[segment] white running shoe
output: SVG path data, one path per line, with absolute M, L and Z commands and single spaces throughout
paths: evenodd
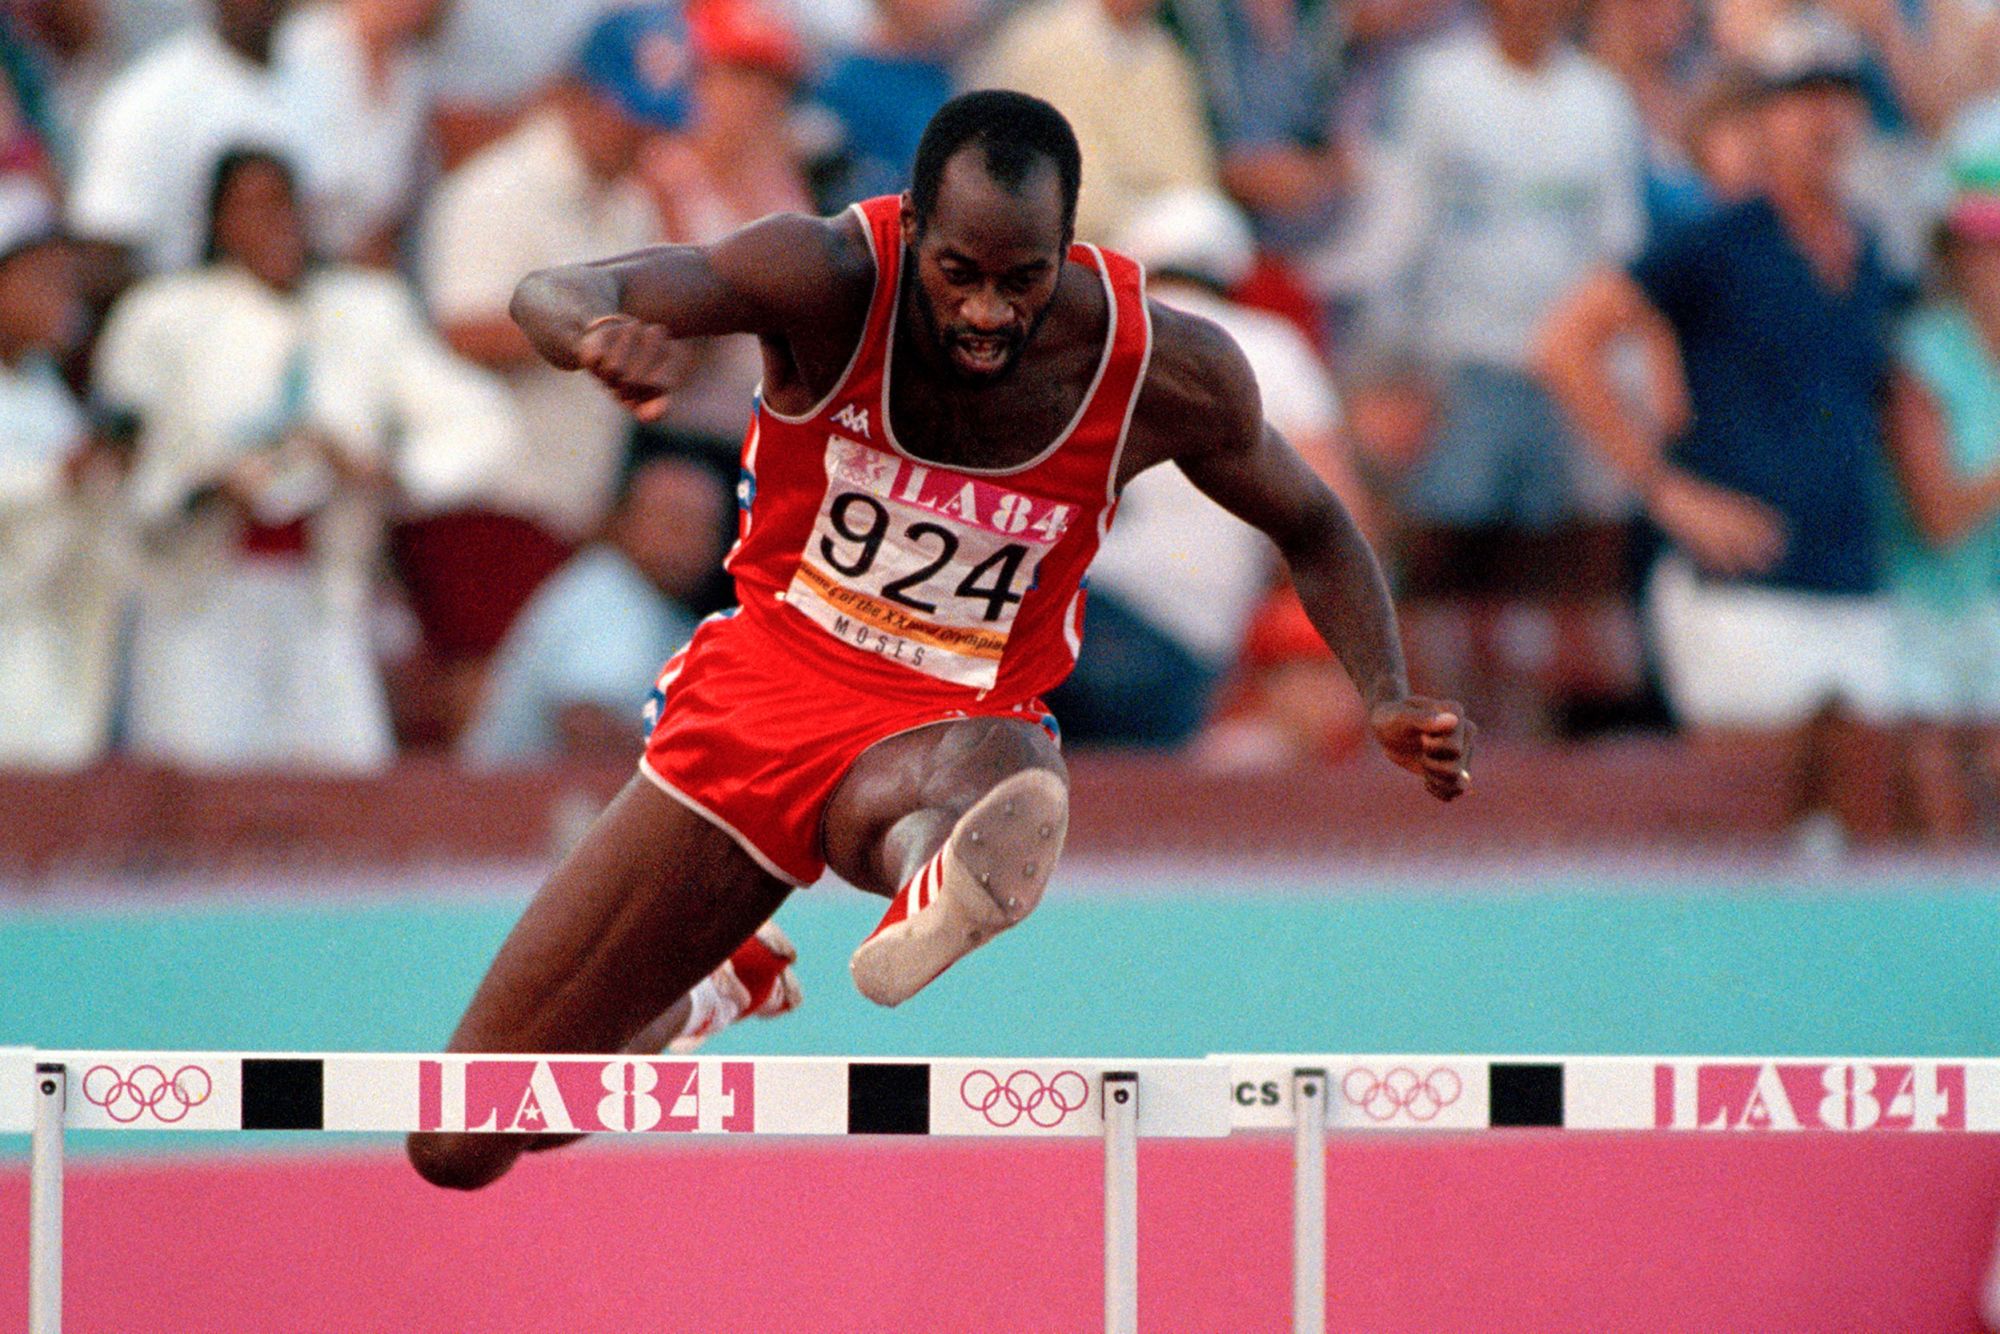
M 791 966 L 797 957 L 796 948 L 774 920 L 766 923 L 690 993 L 692 1005 L 686 1030 L 667 1045 L 670 1052 L 681 1055 L 692 1053 L 706 1040 L 744 1017 L 772 1018 L 798 1008 L 803 992 Z
M 910 998 L 971 950 L 1024 919 L 1038 905 L 1065 842 L 1069 798 L 1064 781 L 1045 769 L 1029 769 L 1005 778 L 959 819 L 941 849 L 896 896 L 878 927 L 856 950 L 849 965 L 859 991 L 880 1005 L 894 1006 Z

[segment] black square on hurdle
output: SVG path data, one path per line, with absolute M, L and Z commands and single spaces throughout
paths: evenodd
M 246 1058 L 242 1062 L 242 1125 L 243 1129 L 323 1130 L 323 1063 L 317 1059 Z
M 1563 1070 L 1561 1064 L 1510 1064 L 1497 1062 L 1490 1065 L 1489 1082 L 1490 1125 L 1494 1127 L 1562 1127 L 1564 1123 L 1564 1091 Z
M 929 1134 L 929 1063 L 854 1063 L 848 1065 L 848 1134 Z

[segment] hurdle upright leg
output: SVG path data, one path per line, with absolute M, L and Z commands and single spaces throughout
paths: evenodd
M 1135 1072 L 1106 1072 L 1101 1079 L 1105 1124 L 1105 1334 L 1137 1334 L 1137 1190 L 1138 1077 Z
M 1293 1072 L 1291 1093 L 1295 1119 L 1293 1219 L 1293 1334 L 1322 1334 L 1326 1326 L 1326 1210 L 1325 1139 L 1327 1119 L 1326 1072 L 1321 1069 L 1298 1069 Z
M 64 1137 L 63 1116 L 66 1094 L 66 1067 L 60 1063 L 36 1064 L 31 1159 L 30 1224 L 29 1334 L 60 1334 L 62 1302 L 63 1196 Z

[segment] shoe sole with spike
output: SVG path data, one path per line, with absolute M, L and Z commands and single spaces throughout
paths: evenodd
M 966 954 L 1027 917 L 1039 903 L 1067 836 L 1068 790 L 1060 778 L 1046 770 L 1030 769 L 1003 780 L 959 819 L 947 841 L 942 882 L 936 898 L 927 906 L 871 937 L 856 950 L 849 965 L 859 991 L 877 1004 L 893 1007 L 910 998 Z

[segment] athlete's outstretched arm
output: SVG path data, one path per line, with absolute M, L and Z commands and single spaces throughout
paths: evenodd
M 509 311 L 541 356 L 560 369 L 589 371 L 644 419 L 658 416 L 682 366 L 677 339 L 748 333 L 780 344 L 825 328 L 836 339 L 849 330 L 854 274 L 873 272 L 866 237 L 851 216 L 828 219 L 781 213 L 767 217 L 709 245 L 664 245 L 602 260 L 536 270 L 518 284 Z
M 1256 379 L 1235 341 L 1209 321 L 1156 307 L 1156 352 L 1139 412 L 1149 437 L 1167 441 L 1157 456 L 1172 459 L 1203 492 L 1272 539 L 1288 565 L 1305 611 L 1364 697 L 1376 737 L 1392 761 L 1421 776 L 1431 794 L 1449 802 L 1467 790 L 1472 726 L 1455 703 L 1411 695 L 1390 594 L 1376 558 L 1342 502 L 1263 418 Z

